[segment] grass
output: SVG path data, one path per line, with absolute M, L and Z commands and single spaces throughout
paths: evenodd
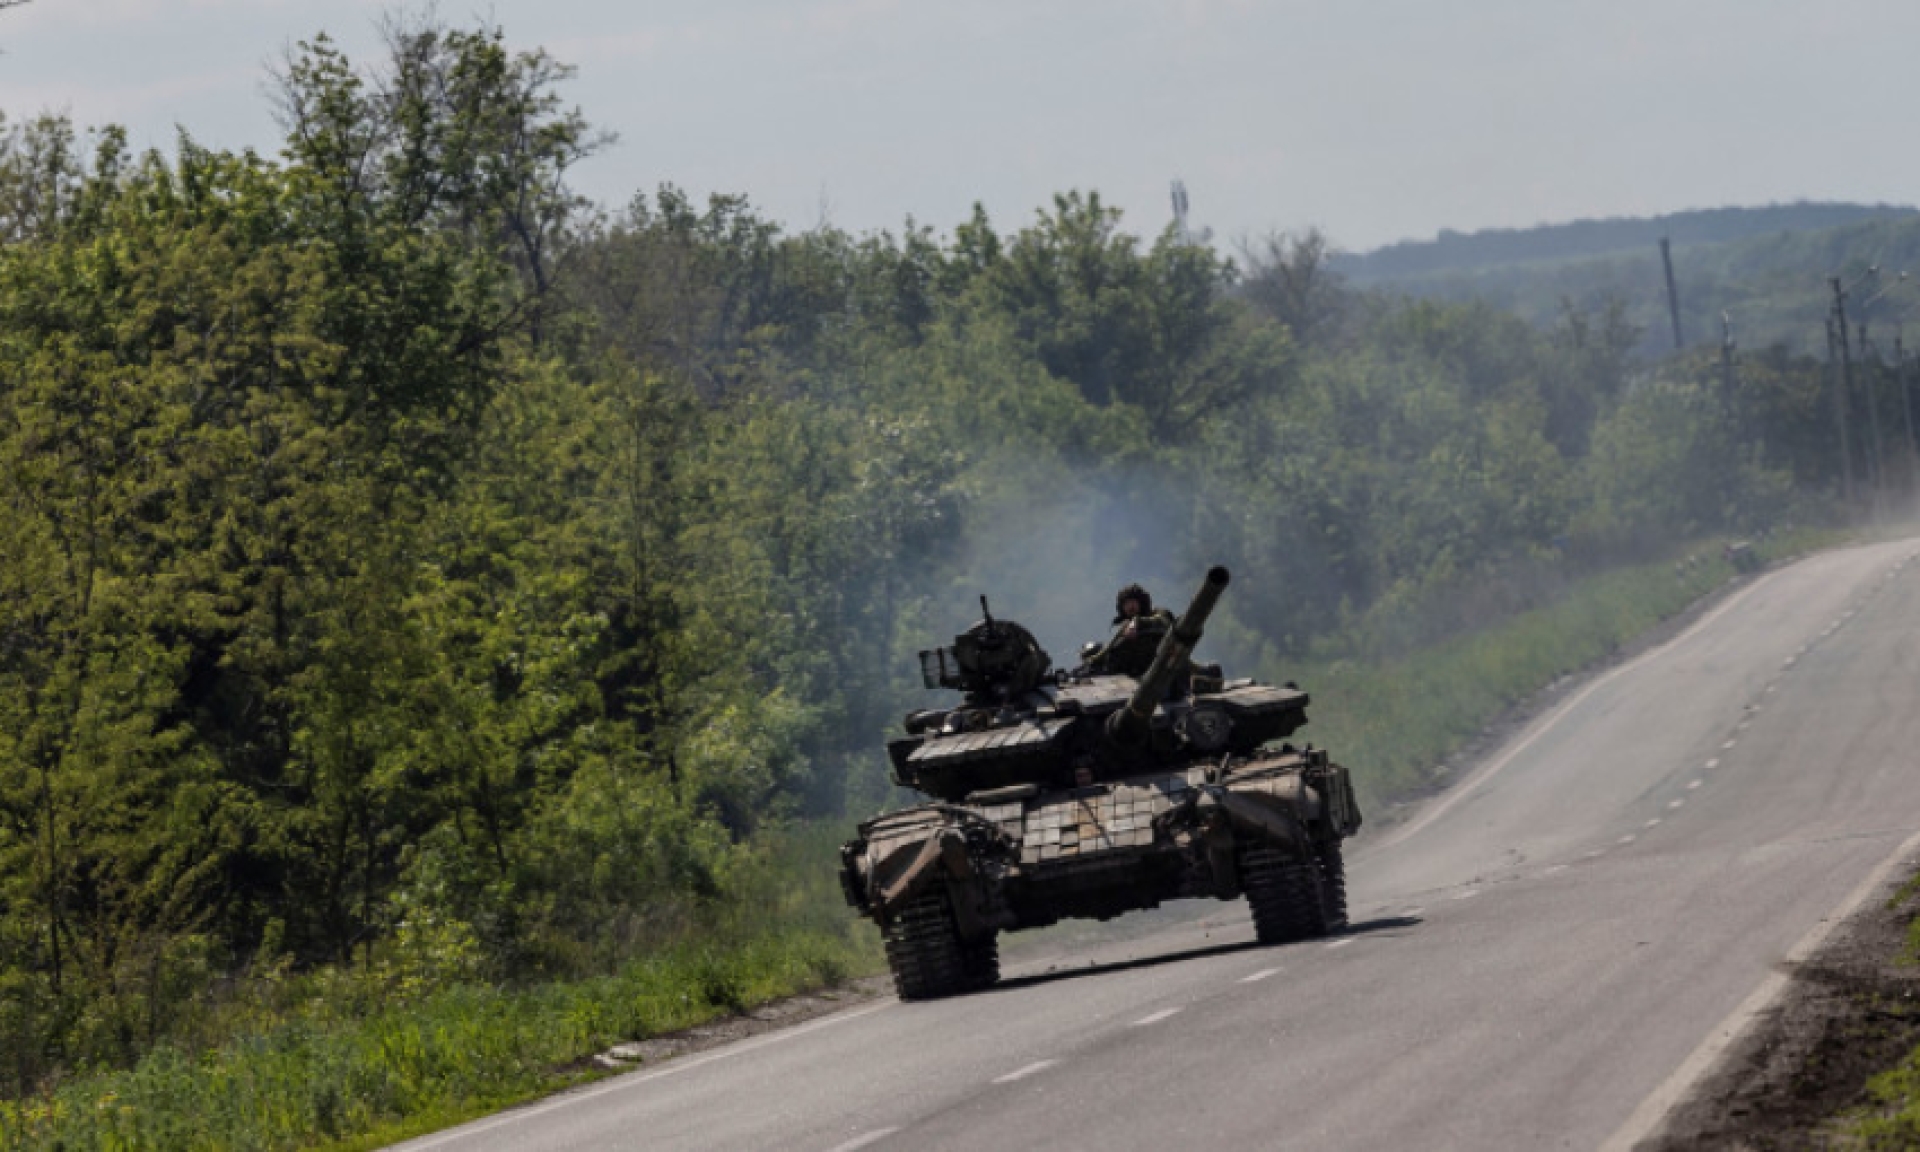
M 324 998 L 313 999 L 275 1025 L 197 1055 L 166 1046 L 149 1053 L 130 1070 L 77 1077 L 30 1101 L 0 1102 L 0 1147 L 24 1149 L 190 1150 L 365 1149 L 438 1129 L 605 1075 L 589 1058 L 618 1043 L 675 1032 L 770 1000 L 835 984 L 881 967 L 877 933 L 846 915 L 831 873 L 832 829 L 810 829 L 769 866 L 801 879 L 773 890 L 708 938 L 664 948 L 605 977 L 524 988 L 460 985 L 358 1015 Z
M 796 830 L 736 901 L 734 914 L 699 938 L 665 947 L 605 977 L 528 987 L 454 986 L 390 1004 L 342 971 L 306 978 L 319 990 L 256 1023 L 250 1033 L 198 1053 L 160 1047 L 129 1070 L 77 1076 L 29 1101 L 0 1102 L 0 1147 L 27 1149 L 368 1149 L 465 1121 L 605 1074 L 588 1058 L 618 1043 L 671 1033 L 765 1002 L 882 969 L 877 932 L 849 916 L 839 898 L 834 851 L 845 828 L 820 825 Z M 1383 661 L 1321 658 L 1265 671 L 1306 683 L 1315 696 L 1313 735 L 1353 768 L 1364 805 L 1372 807 L 1431 788 L 1443 764 L 1505 709 L 1565 674 L 1590 666 L 1730 578 L 1732 570 L 1710 549 L 1691 562 L 1665 562 L 1603 574 L 1577 585 L 1559 602 L 1514 617 L 1495 628 Z M 1834 541 L 1805 535 L 1775 541 L 1764 550 L 1771 558 Z M 1902 1074 L 1920 1088 L 1917 1062 Z M 330 980 L 342 995 L 324 994 Z
M 1903 1152 L 1920 1146 L 1920 1052 L 1911 1055 L 1897 1067 L 1872 1078 L 1868 1084 L 1868 1093 L 1873 1102 L 1870 1113 L 1843 1122 L 1844 1143 L 1835 1146 L 1882 1152 Z
M 1871 1078 L 1866 1087 L 1869 1105 L 1838 1121 L 1846 1147 L 1874 1150 L 1909 1149 L 1920 1146 L 1920 1049 L 1915 1049 L 1896 1065 Z M 1920 874 L 1910 877 L 1887 901 L 1891 910 L 1906 908 L 1910 910 L 1905 944 L 1898 961 L 1908 965 L 1920 964 L 1920 911 L 1913 911 L 1916 899 L 1920 899 Z

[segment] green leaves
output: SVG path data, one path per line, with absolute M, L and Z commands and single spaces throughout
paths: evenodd
M 975 268 L 969 287 L 980 305 L 1007 316 L 1051 374 L 1073 382 L 1088 402 L 1099 407 L 1122 404 L 1138 408 L 1158 435 L 1176 442 L 1189 438 L 1203 419 L 1223 415 L 1256 392 L 1281 390 L 1290 364 L 1286 329 L 1249 322 L 1225 298 L 1234 269 L 1209 249 L 1184 242 L 1170 228 L 1144 253 L 1137 239 L 1121 231 L 1119 210 L 1103 205 L 1098 194 L 1056 196 L 1053 210 L 1002 245 L 985 242 L 982 216 L 961 233 L 955 258 L 960 269 Z
M 445 497 L 472 451 L 516 325 L 513 263 L 558 225 L 558 181 L 577 123 L 557 114 L 546 85 L 559 74 L 536 58 L 507 58 L 494 37 L 414 31 L 402 79 L 445 78 L 450 103 L 422 109 L 416 97 L 370 91 L 332 47 L 319 43 L 289 70 L 295 130 L 286 167 L 182 144 L 177 158 L 123 163 L 112 133 L 89 165 L 74 159 L 72 131 L 49 121 L 12 134 L 0 152 L 0 204 L 14 240 L 0 255 L 0 636 L 0 858 L 7 866 L 0 935 L 19 944 L 0 963 L 47 975 L 52 996 L 100 996 L 139 942 L 212 926 L 238 952 L 273 918 L 302 955 L 341 954 L 383 928 L 404 845 L 451 818 L 499 829 L 524 805 L 518 746 L 550 737 L 556 722 L 520 711 L 498 723 L 438 661 L 463 654 L 422 579 Z M 486 136 L 525 130 L 535 137 L 501 174 Z M 508 195 L 540 216 L 510 252 Z M 372 160 L 381 179 L 360 186 L 350 169 Z M 369 100 L 399 119 L 368 129 Z

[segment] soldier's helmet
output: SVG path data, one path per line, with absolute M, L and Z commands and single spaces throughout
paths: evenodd
M 1116 594 L 1114 607 L 1115 613 L 1113 624 L 1123 623 L 1126 618 L 1124 603 L 1130 599 L 1139 601 L 1139 615 L 1143 617 L 1151 614 L 1153 610 L 1151 595 L 1139 584 L 1133 583 L 1125 586 Z

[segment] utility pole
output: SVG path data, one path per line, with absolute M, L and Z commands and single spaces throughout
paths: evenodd
M 1720 315 L 1720 424 L 1715 455 L 1720 455 L 1720 466 L 1714 469 L 1720 476 L 1720 508 L 1723 513 L 1733 513 L 1740 505 L 1740 461 L 1745 445 L 1741 444 L 1740 422 L 1734 414 L 1734 319 L 1722 311 Z
M 1862 359 L 1872 445 L 1869 478 L 1873 486 L 1873 501 L 1877 511 L 1885 485 L 1883 444 L 1878 413 L 1877 395 L 1878 391 L 1877 382 L 1881 365 L 1880 357 L 1870 344 L 1866 323 L 1860 323 L 1857 327 L 1860 354 Z
M 1895 378 L 1901 396 L 1908 440 L 1909 496 L 1920 493 L 1920 437 L 1916 437 L 1911 388 L 1907 380 L 1906 361 L 1901 335 L 1897 327 L 1894 343 L 1895 359 Z
M 1733 414 L 1735 389 L 1734 384 L 1734 352 L 1735 348 L 1729 314 L 1724 310 L 1722 314 L 1723 336 L 1721 351 L 1722 386 L 1722 404 L 1729 416 Z
M 1664 235 L 1659 242 L 1662 255 L 1675 349 L 1680 350 L 1683 346 L 1683 340 L 1677 291 L 1670 251 L 1670 239 Z
M 1854 500 L 1854 483 L 1847 412 L 1848 400 L 1844 377 L 1835 371 L 1836 337 L 1834 316 L 1830 313 L 1826 325 L 1828 349 L 1828 374 L 1833 386 L 1834 404 L 1842 467 L 1841 472 L 1843 483 L 1843 502 L 1850 508 Z
M 1842 286 L 1840 276 L 1834 276 L 1830 280 L 1835 299 L 1836 334 L 1838 342 L 1842 376 L 1842 386 L 1849 402 L 1854 392 L 1851 349 L 1851 335 L 1845 307 L 1846 291 Z M 1874 469 L 1869 468 L 1869 482 L 1871 482 Z

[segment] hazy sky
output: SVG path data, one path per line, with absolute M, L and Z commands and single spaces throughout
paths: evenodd
M 1225 239 L 1317 225 L 1355 251 L 1436 232 L 1803 199 L 1920 201 L 1920 150 L 1905 133 L 1920 83 L 1920 4 L 1912 0 L 1279 0 L 1275 2 L 1078 0 L 820 0 L 656 3 L 607 0 L 497 0 L 488 7 L 446 1 L 438 10 L 451 23 L 493 19 L 519 47 L 542 46 L 580 70 L 566 95 L 621 141 L 577 172 L 583 191 L 609 205 L 668 181 L 696 193 L 737 192 L 794 229 L 826 221 L 856 231 L 897 227 L 909 215 L 945 233 L 981 200 L 1002 230 L 1022 225 L 1058 190 L 1092 188 L 1125 209 L 1131 229 L 1151 234 L 1168 221 L 1168 181 L 1185 180 L 1195 221 Z M 141 144 L 170 144 L 177 124 L 208 145 L 276 147 L 262 74 L 289 43 L 323 30 L 367 60 L 377 52 L 376 18 L 394 5 L 363 0 L 36 0 L 0 15 L 0 108 L 11 117 L 56 109 L 85 124 L 124 123 Z

